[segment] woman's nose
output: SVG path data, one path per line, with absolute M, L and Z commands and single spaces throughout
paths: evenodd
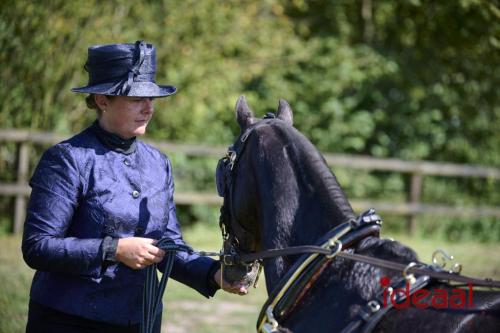
M 143 111 L 146 112 L 150 113 L 154 111 L 153 102 L 154 99 L 152 98 L 145 98 L 144 101 L 144 106 Z

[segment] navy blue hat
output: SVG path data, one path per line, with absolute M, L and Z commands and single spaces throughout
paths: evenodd
M 138 41 L 134 44 L 120 44 L 98 45 L 89 47 L 88 52 L 88 58 L 84 68 L 89 74 L 88 86 L 70 89 L 74 92 L 118 96 L 155 97 L 165 97 L 174 94 L 176 90 L 175 86 L 165 85 L 158 85 L 155 83 L 156 63 L 156 54 L 155 47 L 151 44 L 147 44 L 143 41 Z

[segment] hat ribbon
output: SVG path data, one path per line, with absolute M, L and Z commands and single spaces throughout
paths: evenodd
M 128 75 L 111 88 L 112 90 L 112 94 L 123 95 L 127 96 L 132 86 L 132 84 L 135 80 L 140 74 L 140 69 L 144 61 L 146 52 L 146 45 L 144 41 L 140 40 L 141 41 L 136 41 L 135 46 L 135 51 L 138 55 L 135 62 L 129 70 Z

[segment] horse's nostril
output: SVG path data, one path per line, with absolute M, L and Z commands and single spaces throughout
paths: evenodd
M 259 270 L 259 264 L 254 264 L 252 265 L 238 265 L 224 266 L 223 271 L 224 280 L 230 283 L 239 282 L 245 284 L 247 287 L 255 283 Z

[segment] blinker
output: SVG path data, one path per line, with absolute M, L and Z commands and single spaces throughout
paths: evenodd
M 217 191 L 220 197 L 225 197 L 227 185 L 226 182 L 225 171 L 224 173 L 226 161 L 223 158 L 218 161 L 218 164 L 216 170 L 216 183 Z
M 225 156 L 219 160 L 216 170 L 216 185 L 218 193 L 220 197 L 225 197 L 230 182 L 231 176 L 231 172 L 235 162 L 236 158 L 236 151 L 232 150 L 232 146 L 230 146 Z

